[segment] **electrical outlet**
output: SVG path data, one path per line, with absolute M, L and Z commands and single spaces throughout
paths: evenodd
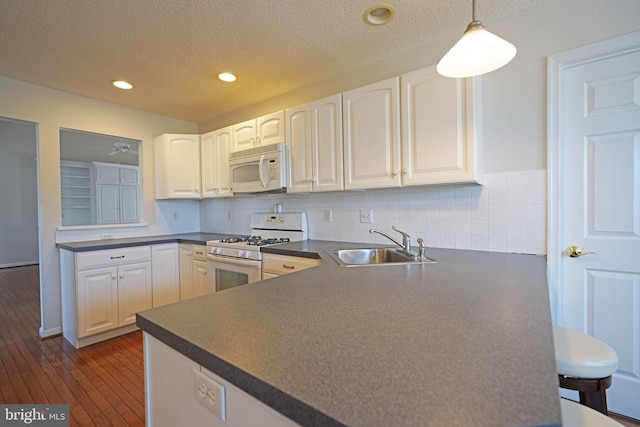
M 226 422 L 226 413 L 225 390 L 224 386 L 197 369 L 194 372 L 194 395 L 197 401 L 218 417 L 221 421 Z
M 232 220 L 233 219 L 232 212 L 230 209 L 228 212 L 228 220 Z
M 332 222 L 332 210 L 330 209 L 324 209 L 324 222 Z
M 373 211 L 374 210 L 371 209 L 367 210 L 360 210 L 360 223 L 373 223 Z
M 114 238 L 114 234 L 112 233 L 104 233 L 102 234 L 101 235 L 101 239 L 112 239 Z
M 178 219 L 178 212 L 173 212 L 172 216 L 172 220 L 175 221 L 179 220 Z

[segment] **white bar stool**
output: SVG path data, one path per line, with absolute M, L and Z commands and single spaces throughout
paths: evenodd
M 618 368 L 618 355 L 608 344 L 575 330 L 554 326 L 553 330 L 557 371 L 559 375 L 559 383 L 561 388 L 577 390 L 579 394 L 580 403 L 607 415 L 606 389 L 611 386 L 611 376 Z
M 624 427 L 623 425 L 605 415 L 578 403 L 567 399 L 560 399 L 561 401 L 562 423 L 563 427 Z

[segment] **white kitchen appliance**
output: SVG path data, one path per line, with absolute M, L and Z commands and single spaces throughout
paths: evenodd
M 261 280 L 261 273 L 262 255 L 260 251 L 261 247 L 290 242 L 306 240 L 308 236 L 308 226 L 306 213 L 253 213 L 251 219 L 251 236 L 243 235 L 217 240 L 207 241 L 207 266 L 208 286 L 211 292 L 216 292 Z
M 229 153 L 229 160 L 230 180 L 231 192 L 238 193 L 279 192 L 284 192 L 286 185 L 286 168 L 285 143 L 277 143 Z

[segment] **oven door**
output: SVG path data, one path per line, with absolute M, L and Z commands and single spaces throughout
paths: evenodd
M 212 292 L 217 292 L 261 280 L 261 261 L 240 259 L 211 254 L 207 254 L 207 266 L 208 286 Z

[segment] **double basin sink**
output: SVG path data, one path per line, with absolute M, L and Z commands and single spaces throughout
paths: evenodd
M 428 263 L 434 263 L 438 262 L 430 258 L 419 259 L 415 254 L 408 253 L 395 248 L 384 247 L 382 248 L 368 248 L 350 249 L 328 250 L 327 254 L 342 267 L 374 266 L 391 265 L 423 264 Z

